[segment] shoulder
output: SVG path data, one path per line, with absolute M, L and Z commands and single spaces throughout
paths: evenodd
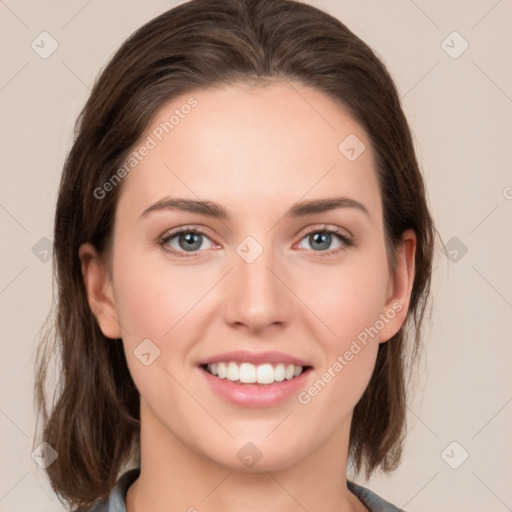
M 371 512 L 406 512 L 386 501 L 373 492 L 366 488 L 347 480 L 347 486 L 350 491 L 358 497 L 369 510 Z
M 132 483 L 138 478 L 140 471 L 139 469 L 133 469 L 126 472 L 121 476 L 116 485 L 112 490 L 108 498 L 98 502 L 83 511 L 84 512 L 126 512 L 126 498 L 127 492 Z

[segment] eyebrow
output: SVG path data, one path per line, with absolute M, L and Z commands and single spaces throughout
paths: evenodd
M 171 198 L 167 197 L 155 203 L 146 209 L 140 216 L 142 218 L 153 212 L 170 209 L 176 209 L 192 213 L 195 213 L 214 218 L 225 220 L 229 218 L 229 212 L 221 205 L 212 201 L 204 200 L 195 200 L 180 198 Z M 370 215 L 366 207 L 361 203 L 353 199 L 346 197 L 333 197 L 297 202 L 289 209 L 285 216 L 296 218 L 302 217 L 341 208 L 350 208 L 362 212 L 370 219 Z

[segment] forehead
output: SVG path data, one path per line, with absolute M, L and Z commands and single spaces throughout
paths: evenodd
M 217 87 L 182 95 L 165 104 L 157 113 L 134 150 L 145 145 L 150 148 L 128 174 L 119 206 L 128 205 L 139 212 L 166 196 L 212 199 L 237 213 L 254 214 L 270 207 L 277 210 L 281 203 L 284 208 L 302 199 L 312 199 L 336 195 L 348 196 L 365 203 L 373 218 L 380 218 L 380 196 L 370 141 L 362 127 L 343 109 L 325 94 L 296 82 L 278 82 L 257 87 L 241 84 Z

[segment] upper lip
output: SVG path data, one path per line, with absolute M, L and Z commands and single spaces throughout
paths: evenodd
M 259 365 L 267 363 L 276 364 L 291 364 L 297 366 L 312 366 L 304 360 L 285 353 L 274 351 L 257 352 L 243 351 L 231 351 L 209 357 L 199 362 L 199 366 L 222 362 L 229 362 L 231 361 L 241 363 L 245 362 Z

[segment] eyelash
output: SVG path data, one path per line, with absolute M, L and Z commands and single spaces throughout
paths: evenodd
M 159 245 L 166 251 L 178 257 L 189 258 L 195 258 L 198 253 L 203 251 L 198 251 L 190 252 L 187 256 L 185 251 L 177 251 L 168 247 L 167 243 L 181 233 L 189 233 L 202 235 L 208 238 L 210 237 L 201 229 L 184 226 L 186 227 L 179 228 L 163 235 L 159 241 Z M 341 247 L 324 251 L 312 251 L 316 253 L 316 257 L 324 257 L 336 254 L 345 248 L 352 247 L 354 244 L 353 240 L 341 231 L 335 228 L 329 228 L 325 226 L 321 229 L 313 229 L 307 232 L 302 236 L 301 240 L 312 234 L 318 233 L 336 235 L 341 241 L 343 245 Z

